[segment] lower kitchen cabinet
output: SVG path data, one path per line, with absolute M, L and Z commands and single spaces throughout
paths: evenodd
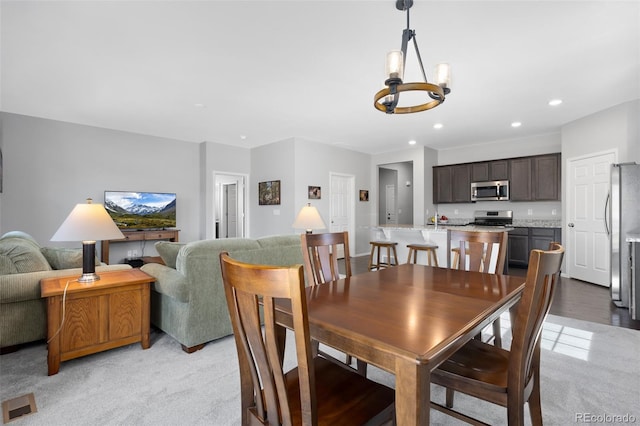
M 509 266 L 520 267 L 527 267 L 528 265 L 530 251 L 534 249 L 548 250 L 550 243 L 554 241 L 562 242 L 561 228 L 520 227 L 517 227 L 508 233 L 508 249 L 507 253 Z

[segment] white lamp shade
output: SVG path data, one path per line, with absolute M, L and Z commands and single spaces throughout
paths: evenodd
M 103 240 L 122 239 L 125 237 L 111 218 L 102 204 L 93 204 L 89 198 L 86 204 L 77 204 L 53 236 L 50 241 L 94 241 Z
M 325 229 L 326 226 L 319 213 L 317 209 L 309 204 L 308 204 L 300 210 L 295 221 L 292 226 L 297 229 L 313 230 L 314 229 Z

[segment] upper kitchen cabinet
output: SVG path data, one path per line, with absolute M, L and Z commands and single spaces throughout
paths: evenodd
M 471 183 L 470 168 L 469 164 L 459 164 L 461 165 L 441 166 L 437 166 L 433 168 L 433 199 L 434 204 L 447 203 L 467 203 L 471 202 L 470 184 Z
M 556 201 L 560 200 L 561 170 L 561 164 L 560 153 L 513 159 L 509 160 L 510 166 L 510 201 Z
M 473 163 L 471 165 L 471 182 L 495 181 L 500 180 L 505 180 L 509 179 L 509 164 L 508 160 L 498 160 L 494 161 Z

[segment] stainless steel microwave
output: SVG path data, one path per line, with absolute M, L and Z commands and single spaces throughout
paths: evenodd
M 497 181 L 475 182 L 471 183 L 471 201 L 505 201 L 509 200 L 509 181 L 505 180 Z

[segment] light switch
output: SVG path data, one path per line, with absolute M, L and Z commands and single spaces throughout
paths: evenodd
M 273 215 L 280 215 L 280 210 L 278 209 L 274 209 L 273 211 Z

